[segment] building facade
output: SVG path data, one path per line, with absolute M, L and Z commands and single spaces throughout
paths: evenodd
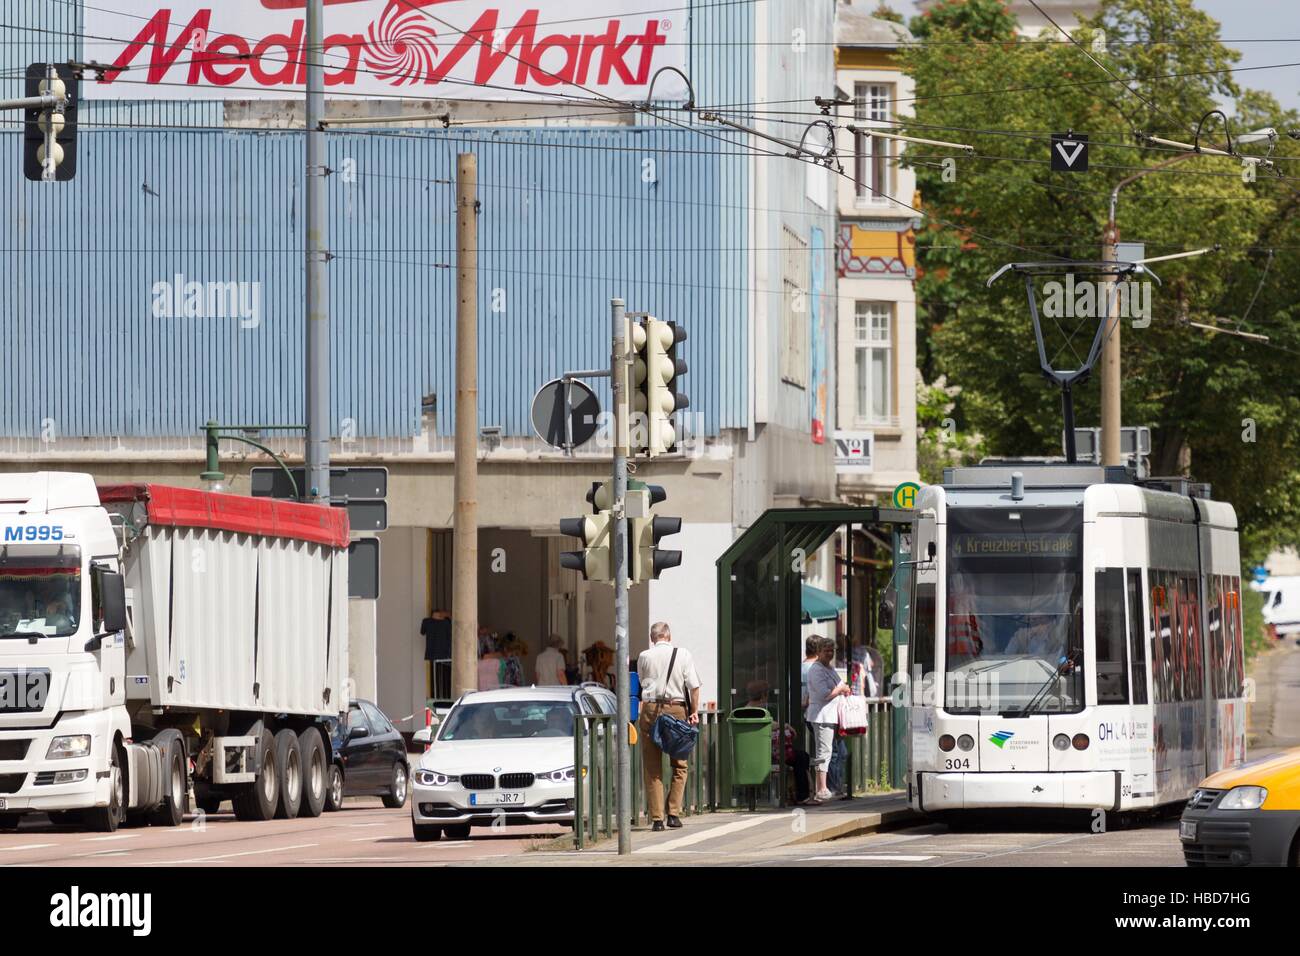
M 897 122 L 910 111 L 913 82 L 899 67 L 896 51 L 912 38 L 904 26 L 874 17 L 868 12 L 879 4 L 840 2 L 836 15 L 836 81 L 841 101 L 850 101 L 843 123 L 855 129 L 840 129 L 837 151 L 852 174 L 840 180 L 837 191 L 839 219 L 837 242 L 838 303 L 837 308 L 838 393 L 837 399 L 838 493 L 848 500 L 885 501 L 899 482 L 917 481 L 916 382 L 916 231 L 922 223 L 915 173 L 899 163 L 903 143 L 872 133 L 898 133 Z
M 599 437 L 569 456 L 540 442 L 528 417 L 533 392 L 566 371 L 608 365 L 610 298 L 685 326 L 690 407 L 679 452 L 639 466 L 635 477 L 665 486 L 664 514 L 682 515 L 681 566 L 632 591 L 632 650 L 640 650 L 651 621 L 664 618 L 697 657 L 709 700 L 716 685 L 716 556 L 768 507 L 834 499 L 837 243 L 832 174 L 683 108 L 684 97 L 653 94 L 656 111 L 631 108 L 651 95 L 645 63 L 629 69 L 623 109 L 578 93 L 545 97 L 469 82 L 359 96 L 331 90 L 329 120 L 327 142 L 332 464 L 387 466 L 389 529 L 381 534 L 381 597 L 351 603 L 351 668 L 357 696 L 374 698 L 395 720 L 420 714 L 436 686 L 420 622 L 450 605 L 455 341 L 455 156 L 472 151 L 479 159 L 479 623 L 490 632 L 519 639 L 524 678 L 548 633 L 563 636 L 571 664 L 596 641 L 613 647 L 612 592 L 559 567 L 559 553 L 579 545 L 557 533 L 560 518 L 583 513 L 590 484 L 609 476 L 609 445 Z M 304 405 L 303 110 L 299 94 L 250 91 L 241 50 L 292 49 L 301 13 L 291 4 L 236 0 L 257 14 L 241 20 L 228 5 L 211 5 L 202 51 L 184 38 L 203 4 L 105 0 L 92 4 L 0 0 L 13 41 L 2 48 L 4 96 L 22 96 L 21 72 L 31 63 L 112 59 L 135 42 L 137 59 L 118 81 L 138 84 L 139 99 L 84 89 L 79 104 L 76 179 L 54 185 L 23 180 L 19 123 L 7 121 L 0 161 L 9 236 L 0 306 L 8 324 L 0 412 L 0 469 L 86 470 L 102 481 L 149 480 L 199 486 L 204 425 L 301 425 Z M 689 26 L 593 13 L 577 4 L 549 4 L 543 21 L 519 0 L 500 0 L 459 16 L 456 3 L 402 14 L 444 35 L 433 64 L 465 45 L 483 62 L 511 65 L 533 34 L 584 18 L 597 21 L 582 43 L 600 45 L 603 29 L 674 37 L 649 53 L 677 49 L 695 107 L 737 111 L 765 101 L 808 102 L 834 90 L 834 3 L 690 5 Z M 244 445 L 222 446 L 227 490 L 248 493 L 250 468 L 270 462 Z M 333 18 L 392 15 L 384 0 L 326 5 L 326 36 Z M 469 20 L 499 6 L 501 31 L 467 42 Z M 292 463 L 301 459 L 301 439 L 265 431 L 261 438 Z M 286 21 L 263 37 L 250 26 L 274 7 Z M 204 79 L 236 76 L 224 93 Z M 366 59 L 371 80 L 388 67 Z M 163 8 L 177 19 L 157 33 Z M 604 381 L 591 384 L 608 409 Z

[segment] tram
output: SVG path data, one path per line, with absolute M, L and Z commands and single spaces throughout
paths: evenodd
M 1245 686 L 1237 522 L 1232 505 L 1211 500 L 1208 487 L 1182 479 L 1137 479 L 1127 469 L 1086 464 L 1010 461 L 947 469 L 942 485 L 923 486 L 916 499 L 908 649 L 910 736 L 909 802 L 922 812 L 989 808 L 1098 808 L 1117 811 L 1144 810 L 1186 799 L 1204 776 L 1245 759 Z

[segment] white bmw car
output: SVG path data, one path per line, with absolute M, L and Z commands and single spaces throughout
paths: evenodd
M 410 777 L 413 835 L 419 841 L 439 840 L 445 832 L 452 839 L 468 838 L 472 826 L 557 824 L 571 824 L 574 818 L 574 715 L 578 713 L 615 713 L 615 696 L 603 686 L 590 684 L 578 686 L 516 687 L 467 694 L 454 704 Z

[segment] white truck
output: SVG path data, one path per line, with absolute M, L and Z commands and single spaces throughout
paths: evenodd
M 47 812 L 56 821 L 112 832 L 127 819 L 175 827 L 194 802 L 207 813 L 229 798 L 239 819 L 319 815 L 325 803 L 332 744 L 325 722 L 347 710 L 347 518 L 342 509 L 149 484 L 97 486 L 86 473 L 35 472 L 0 475 L 0 830 L 15 828 L 24 812 Z

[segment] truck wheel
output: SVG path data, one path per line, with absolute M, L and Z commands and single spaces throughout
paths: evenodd
M 408 773 L 406 765 L 400 761 L 396 761 L 393 767 L 389 793 L 382 797 L 382 801 L 385 807 L 392 809 L 398 809 L 404 806 L 406 802 L 408 787 Z
M 298 815 L 313 818 L 318 817 L 324 808 L 329 779 L 326 763 L 324 747 L 319 731 L 314 727 L 307 727 L 298 736 L 298 746 L 301 760 L 302 776 L 302 799 Z
M 149 815 L 151 825 L 172 827 L 181 825 L 188 808 L 188 790 L 189 786 L 187 760 L 183 738 L 178 731 L 171 729 L 162 731 L 152 740 L 162 753 L 163 787 L 163 800 Z
M 430 825 L 413 824 L 413 835 L 415 840 L 419 842 L 430 842 L 439 840 L 442 836 L 443 830 L 442 826 Z
M 265 821 L 273 818 L 279 798 L 279 777 L 274 738 L 270 731 L 263 729 L 258 746 L 260 771 L 251 787 L 232 801 L 236 817 L 240 821 Z
M 124 761 L 120 746 L 115 743 L 111 746 L 109 775 L 110 785 L 110 802 L 108 807 L 87 809 L 83 814 L 84 823 L 89 830 L 100 832 L 115 832 L 124 821 L 126 802 L 126 781 L 122 766 Z
M 276 806 L 275 817 L 285 819 L 294 819 L 298 814 L 301 803 L 303 784 L 301 756 L 297 734 L 293 730 L 286 728 L 279 731 L 274 739 L 279 777 L 279 799 Z
M 336 763 L 332 763 L 329 768 L 328 783 L 324 808 L 325 812 L 335 812 L 341 809 L 344 792 L 344 776 L 342 768 Z

